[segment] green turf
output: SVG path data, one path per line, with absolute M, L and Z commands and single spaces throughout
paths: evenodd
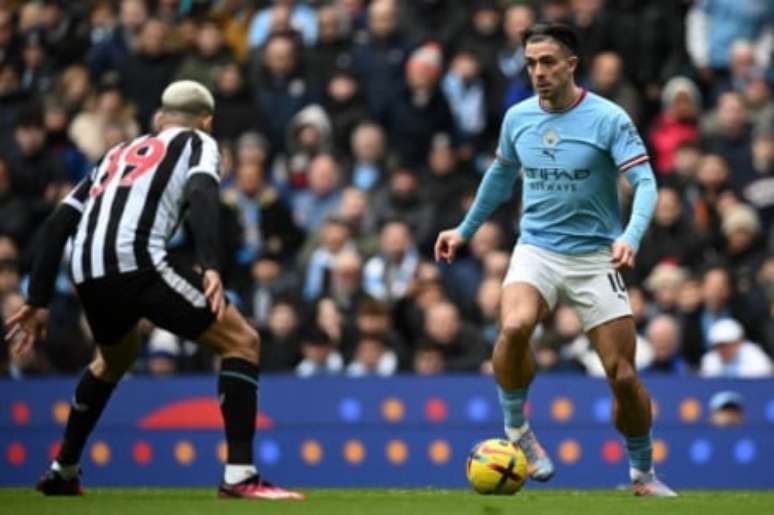
M 474 514 L 489 515 L 526 513 L 544 515 L 605 515 L 674 514 L 723 515 L 774 514 L 774 491 L 684 491 L 679 499 L 639 499 L 624 491 L 591 490 L 587 491 L 554 490 L 524 491 L 513 497 L 486 497 L 462 490 L 379 490 L 313 489 L 304 491 L 309 498 L 303 502 L 287 502 L 224 500 L 214 499 L 214 489 L 91 489 L 84 498 L 44 498 L 28 489 L 0 488 L 0 512 L 15 515 L 39 514 L 44 515 L 227 515 L 236 514 L 405 515 L 416 514 L 429 515 Z

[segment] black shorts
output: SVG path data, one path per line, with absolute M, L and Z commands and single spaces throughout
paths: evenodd
M 97 345 L 109 346 L 117 343 L 144 317 L 157 326 L 187 339 L 195 340 L 216 320 L 203 293 L 202 274 L 190 266 L 176 265 L 164 261 L 154 269 L 142 270 L 88 280 L 75 286 Z

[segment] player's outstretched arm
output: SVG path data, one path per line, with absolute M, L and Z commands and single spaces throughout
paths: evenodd
M 474 201 L 460 225 L 456 228 L 440 232 L 434 248 L 436 261 L 445 260 L 449 263 L 453 261 L 459 248 L 469 241 L 478 229 L 497 207 L 511 196 L 514 183 L 521 165 L 518 156 L 511 139 L 513 132 L 514 112 L 512 108 L 505 115 L 502 123 L 496 157 L 485 173 L 476 193 Z
M 39 337 L 45 337 L 48 318 L 48 305 L 53 295 L 56 278 L 66 243 L 81 219 L 81 211 L 66 201 L 56 208 L 43 225 L 41 241 L 44 242 L 34 261 L 29 284 L 26 304 L 5 321 L 6 341 L 11 342 L 11 351 L 16 355 L 25 354 Z M 70 199 L 69 202 L 78 203 Z M 80 186 L 86 189 L 89 186 Z
M 457 252 L 473 235 L 495 209 L 504 201 L 510 197 L 515 179 L 518 171 L 518 166 L 507 162 L 498 156 L 487 170 L 477 192 L 473 203 L 461 224 L 456 228 L 442 231 L 437 238 L 434 249 L 436 261 L 444 260 L 451 264 Z
M 224 313 L 226 305 L 223 296 L 223 288 L 219 271 L 219 265 L 217 256 L 219 247 L 218 240 L 220 203 L 219 198 L 219 187 L 217 182 L 211 175 L 204 173 L 195 173 L 188 181 L 186 188 L 186 195 L 190 211 L 190 223 L 194 241 L 197 261 L 204 271 L 204 285 L 205 295 L 214 314 L 220 319 Z
M 498 155 L 487 170 L 478 188 L 474 201 L 462 222 L 457 228 L 464 241 L 469 241 L 478 229 L 498 206 L 511 196 L 513 187 L 518 171 L 518 165 L 505 160 Z
M 656 182 L 650 165 L 646 162 L 638 165 L 627 171 L 624 175 L 634 188 L 634 197 L 631 216 L 625 231 L 622 235 L 614 244 L 612 250 L 612 261 L 614 266 L 619 269 L 630 269 L 634 267 L 636 253 L 642 238 L 647 230 L 656 207 L 657 199 L 657 194 Z

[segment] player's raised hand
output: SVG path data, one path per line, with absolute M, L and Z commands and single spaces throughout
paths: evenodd
M 434 253 L 436 262 L 443 260 L 450 264 L 454 259 L 459 249 L 465 244 L 465 240 L 457 229 L 451 229 L 440 232 L 434 245 Z
M 18 356 L 25 354 L 29 351 L 36 340 L 40 337 L 45 338 L 47 330 L 49 313 L 47 309 L 32 306 L 25 304 L 6 320 L 5 325 L 5 340 L 11 344 L 11 351 L 13 355 Z
M 612 254 L 611 261 L 615 269 L 620 272 L 634 269 L 636 252 L 628 243 L 619 240 L 613 243 L 612 248 Z
M 204 272 L 203 283 L 206 297 L 210 305 L 211 310 L 215 315 L 217 320 L 221 320 L 225 312 L 226 306 L 223 287 L 219 273 L 215 270 L 209 269 Z

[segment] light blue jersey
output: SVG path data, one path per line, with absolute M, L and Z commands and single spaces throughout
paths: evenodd
M 584 90 L 574 105 L 562 112 L 549 112 L 542 108 L 536 95 L 510 108 L 504 118 L 498 148 L 498 157 L 482 183 L 475 202 L 460 228 L 464 237 L 469 238 L 491 211 L 490 206 L 502 202 L 504 187 L 509 195 L 517 173 L 523 178 L 521 230 L 520 242 L 534 245 L 555 252 L 574 255 L 594 252 L 622 238 L 636 250 L 650 219 L 655 203 L 655 184 L 644 145 L 634 125 L 626 113 L 616 104 Z M 623 235 L 618 196 L 618 180 L 621 172 L 637 171 L 627 177 L 633 184 L 648 183 L 642 192 L 647 198 L 635 199 L 632 230 Z

